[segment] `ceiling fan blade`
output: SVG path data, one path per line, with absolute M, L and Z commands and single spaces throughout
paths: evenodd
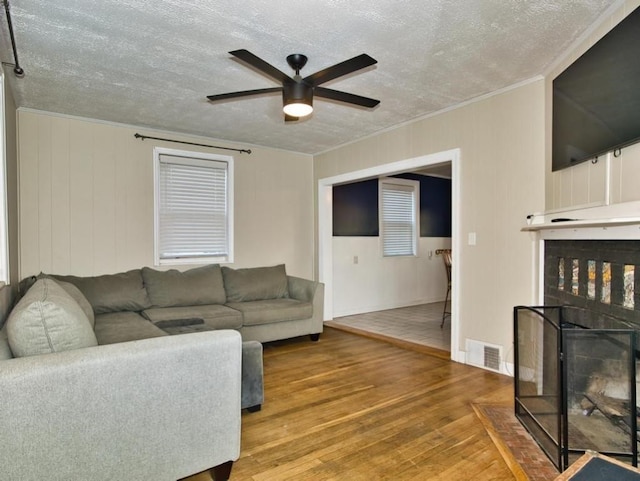
M 339 77 L 367 67 L 376 64 L 378 61 L 366 54 L 362 54 L 355 57 L 332 66 L 317 72 L 305 78 L 304 81 L 310 85 L 316 86 Z
M 290 77 L 275 67 L 245 49 L 238 49 L 240 50 L 230 51 L 229 53 L 271 77 L 281 83 L 292 80 Z
M 222 94 L 212 95 L 207 96 L 209 101 L 215 101 L 249 96 L 256 95 L 271 93 L 276 92 L 280 92 L 284 89 L 281 87 L 275 87 L 271 88 L 268 88 L 251 90 L 234 92 Z
M 380 102 L 379 100 L 348 93 L 331 89 L 320 87 L 316 87 L 314 90 L 314 95 L 324 98 L 357 105 L 370 108 L 377 106 Z

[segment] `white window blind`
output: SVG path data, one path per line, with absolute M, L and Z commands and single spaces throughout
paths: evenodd
M 157 263 L 221 261 L 230 261 L 232 245 L 230 195 L 229 183 L 230 165 L 229 161 L 208 160 L 163 152 L 159 153 L 156 165 L 156 257 Z
M 417 187 L 413 181 L 397 182 L 398 178 L 391 181 L 385 180 L 380 180 L 380 226 L 383 252 L 383 256 L 409 256 L 416 255 L 417 235 Z

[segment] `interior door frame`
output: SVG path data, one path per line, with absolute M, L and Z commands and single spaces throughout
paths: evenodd
M 333 218 L 332 214 L 333 204 L 333 185 L 400 173 L 415 170 L 432 165 L 450 161 L 452 170 L 452 248 L 453 254 L 452 275 L 451 310 L 451 359 L 460 362 L 464 362 L 464 352 L 459 352 L 459 325 L 458 312 L 460 289 L 460 275 L 458 257 L 460 250 L 460 184 L 461 152 L 459 148 L 394 162 L 320 179 L 318 181 L 318 257 L 319 281 L 324 283 L 325 287 L 324 310 L 324 320 L 333 320 L 333 261 L 332 234 Z

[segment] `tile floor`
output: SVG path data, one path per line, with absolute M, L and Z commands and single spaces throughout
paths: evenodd
M 450 317 L 446 318 L 443 328 L 440 327 L 442 319 L 443 302 L 433 303 L 361 314 L 334 318 L 333 323 L 363 330 L 439 349 L 449 351 L 451 342 Z

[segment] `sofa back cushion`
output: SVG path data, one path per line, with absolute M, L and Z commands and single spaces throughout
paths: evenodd
M 141 311 L 152 306 L 143 283 L 141 269 L 134 269 L 127 272 L 90 277 L 50 275 L 55 279 L 68 282 L 74 285 L 82 292 L 93 308 L 95 314 L 124 311 Z
M 15 357 L 21 357 L 63 351 L 98 345 L 95 334 L 87 317 L 76 301 L 55 281 L 51 279 L 44 278 L 37 281 L 17 304 L 10 314 L 6 324 L 8 340 L 12 352 Z
M 183 272 L 173 269 L 165 271 L 159 271 L 146 267 L 142 268 L 143 279 L 152 305 L 158 307 L 173 307 L 218 304 L 225 304 L 226 297 L 220 265 L 215 264 L 191 269 Z
M 237 302 L 283 298 L 288 298 L 288 284 L 285 266 L 281 264 L 273 267 L 265 267 L 234 269 L 224 266 L 222 268 L 225 289 L 228 302 Z

